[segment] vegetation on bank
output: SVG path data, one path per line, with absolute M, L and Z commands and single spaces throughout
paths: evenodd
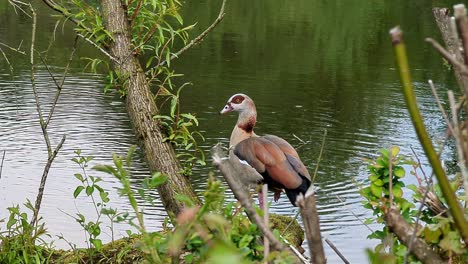
M 166 182 L 164 175 L 156 173 L 150 178 L 145 179 L 141 188 L 135 190 L 130 187 L 131 171 L 131 162 L 134 152 L 133 147 L 125 157 L 113 155 L 114 165 L 96 165 L 93 170 L 103 171 L 116 177 L 122 185 L 118 192 L 128 200 L 133 212 L 121 212 L 109 206 L 108 190 L 101 188 L 102 178 L 93 176 L 87 165 L 94 157 L 84 155 L 78 150 L 74 159 L 81 171 L 74 175 L 78 184 L 72 194 L 79 202 L 81 195 L 90 198 L 96 210 L 95 215 L 86 217 L 78 212 L 73 218 L 85 230 L 89 247 L 82 250 L 72 245 L 72 250 L 57 250 L 45 241 L 51 238 L 41 221 L 36 227 L 30 224 L 31 213 L 21 211 L 20 206 L 8 207 L 10 215 L 6 223 L 6 230 L 0 232 L 0 263 L 180 263 L 244 263 L 264 260 L 263 247 L 260 243 L 262 236 L 256 225 L 251 223 L 238 203 L 225 201 L 225 190 L 220 181 L 210 177 L 203 195 L 204 202 L 202 206 L 195 205 L 188 197 L 179 197 L 186 205 L 186 209 L 173 220 L 168 219 L 160 232 L 150 232 L 146 229 L 142 211 L 138 206 L 137 200 L 143 200 L 152 205 L 156 202 L 147 192 Z M 303 230 L 295 220 L 289 217 L 277 215 L 272 217 L 270 227 L 278 238 L 284 237 L 296 247 L 300 247 L 304 238 Z M 126 223 L 138 232 L 127 231 L 129 236 L 104 244 L 101 239 L 103 228 L 109 228 L 112 234 L 114 223 Z M 286 252 L 273 252 L 269 257 L 277 263 L 292 263 L 292 257 Z M 31 211 L 35 211 L 32 204 L 28 202 L 24 205 Z M 103 217 L 109 218 L 110 226 L 103 224 Z

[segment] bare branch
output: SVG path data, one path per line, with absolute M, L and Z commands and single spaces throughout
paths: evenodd
M 204 31 L 198 36 L 195 38 L 188 44 L 175 53 L 170 57 L 170 60 L 172 60 L 179 57 L 179 56 L 190 48 L 194 45 L 195 45 L 202 41 L 204 37 L 218 25 L 223 19 L 225 15 L 224 11 L 227 0 L 223 0 L 218 16 L 212 24 Z M 157 65 L 156 68 L 162 66 L 166 64 L 166 61 L 163 61 Z
M 34 215 L 31 222 L 31 226 L 37 224 L 38 216 L 41 204 L 47 178 L 50 168 L 55 158 L 62 146 L 66 138 L 66 136 L 64 135 L 52 154 L 48 159 L 41 178 L 41 181 L 35 205 Z
M 438 42 L 431 38 L 426 38 L 425 41 L 429 43 L 448 61 L 455 67 L 458 68 L 461 74 L 464 75 L 468 76 L 468 68 L 462 63 L 457 60 L 456 59 L 453 55 L 443 48 Z
M 315 180 L 316 176 L 318 172 L 319 165 L 322 157 L 323 151 L 325 145 L 325 141 L 327 136 L 327 131 L 325 128 L 323 136 L 320 150 L 319 155 L 317 159 L 317 164 L 315 168 L 311 183 L 311 185 L 312 187 Z
M 116 58 L 111 55 L 105 50 L 102 48 L 97 44 L 90 39 L 81 34 L 76 34 L 81 37 L 96 48 L 102 53 L 106 56 L 113 61 L 118 64 L 120 64 L 120 63 Z
M 465 194 L 466 198 L 465 207 L 468 202 L 468 173 L 466 165 L 466 161 L 464 153 L 465 143 L 463 137 L 463 133 L 462 129 L 459 124 L 458 115 L 457 104 L 456 104 L 453 91 L 449 90 L 448 93 L 448 97 L 451 109 L 452 114 L 453 130 L 453 134 L 452 134 L 455 139 L 458 157 L 458 165 L 463 179 Z
M 320 223 L 318 213 L 316 206 L 315 194 L 312 188 L 309 188 L 305 195 L 300 194 L 297 198 L 296 204 L 300 209 L 301 214 L 303 221 L 309 248 L 311 256 L 311 262 L 315 264 L 319 264 L 326 263 L 326 258 L 324 252 L 321 235 L 320 228 Z
M 454 131 L 450 121 L 441 103 L 441 101 L 438 95 L 432 80 L 428 80 L 429 85 L 439 108 L 441 112 L 443 117 L 447 124 L 447 126 L 451 134 L 453 135 Z
M 78 40 L 78 36 L 76 36 L 74 42 L 73 48 L 70 55 L 68 62 L 66 66 L 63 74 L 60 83 L 58 83 L 49 68 L 47 64 L 43 59 L 42 56 L 40 57 L 46 67 L 47 70 L 57 87 L 57 91 L 48 116 L 45 122 L 45 127 L 46 129 L 52 117 L 59 98 L 70 66 L 74 56 L 77 46 Z
M 428 185 L 425 190 L 422 200 L 421 200 L 419 208 L 418 208 L 416 220 L 414 226 L 419 226 L 419 222 L 422 211 L 429 193 L 429 191 L 432 184 L 432 178 L 431 176 L 430 183 L 431 185 Z M 405 255 L 404 262 L 406 264 L 407 262 L 414 243 L 415 238 L 416 240 L 416 235 L 418 230 L 415 228 L 412 234 L 409 242 L 407 246 L 409 248 L 408 249 Z
M 267 197 L 268 197 L 267 192 L 268 194 L 268 185 L 266 184 L 265 183 L 262 187 L 262 191 L 263 195 L 262 196 L 263 201 L 262 205 L 263 204 L 264 222 L 267 227 L 269 226 L 269 209 Z M 264 257 L 266 264 L 268 261 L 269 251 L 269 241 L 267 237 L 265 235 L 264 237 Z
M 325 241 L 332 249 L 340 258 L 343 262 L 343 263 L 347 264 L 351 264 L 350 263 L 338 249 L 328 238 L 325 238 Z
M 391 232 L 395 234 L 404 245 L 408 246 L 411 240 L 411 236 L 415 231 L 405 220 L 400 214 L 397 207 L 392 206 L 392 207 L 386 209 L 384 219 Z M 410 252 L 412 253 L 420 260 L 424 263 L 431 264 L 439 264 L 446 263 L 420 238 L 415 238 Z

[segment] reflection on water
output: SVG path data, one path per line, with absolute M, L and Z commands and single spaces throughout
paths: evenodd
M 423 46 L 422 39 L 427 36 L 437 36 L 429 5 L 423 1 L 400 1 L 369 3 L 362 1 L 295 1 L 293 5 L 288 1 L 229 1 L 226 18 L 200 45 L 194 47 L 175 63 L 175 71 L 186 74 L 179 82 L 193 82 L 192 87 L 186 88 L 182 99 L 184 110 L 196 113 L 206 140 L 201 146 L 207 151 L 218 142 L 226 143 L 236 120 L 235 115 L 219 117 L 218 112 L 233 93 L 244 92 L 256 101 L 258 113 L 257 134 L 277 134 L 293 144 L 311 172 L 315 170 L 323 134 L 327 129 L 326 141 L 316 180 L 320 191 L 317 195 L 323 235 L 331 240 L 352 263 L 365 263 L 364 248 L 373 246 L 377 241 L 365 240 L 370 230 L 359 222 L 371 214 L 360 205 L 359 185 L 367 179 L 364 159 L 375 156 L 379 148 L 398 144 L 407 155 L 412 145 L 421 157 L 422 152 L 405 109 L 387 32 L 395 24 L 401 24 L 405 30 L 418 99 L 429 129 L 435 140 L 443 138 L 444 126 L 426 82 L 431 77 L 437 85 L 442 96 L 448 88 L 454 89 L 453 78 L 433 51 Z M 93 209 L 89 202 L 75 203 L 72 194 L 77 181 L 72 175 L 80 170 L 71 160 L 77 147 L 83 149 L 83 154 L 97 157 L 91 165 L 111 162 L 111 152 L 122 154 L 135 142 L 122 101 L 110 95 L 102 95 L 103 76 L 73 72 L 68 79 L 50 127 L 50 134 L 54 146 L 65 133 L 67 140 L 51 170 L 41 212 L 52 234 L 63 234 L 68 240 L 83 246 L 84 236 L 78 225 L 67 215 L 77 212 L 92 215 Z M 41 133 L 27 71 L 25 63 L 16 65 L 16 75 L 13 82 L 8 74 L 0 75 L 0 150 L 7 150 L 0 182 L 0 218 L 6 215 L 5 207 L 28 199 L 34 199 L 47 155 Z M 217 16 L 219 1 L 189 1 L 185 9 L 187 22 L 198 21 L 201 31 Z M 48 109 L 55 91 L 53 84 L 45 71 L 40 70 L 37 77 L 43 109 Z M 191 180 L 197 191 L 204 190 L 207 174 L 213 170 L 211 166 L 195 168 Z M 165 214 L 161 207 L 146 206 L 149 228 L 158 229 Z M 294 215 L 298 211 L 292 207 L 285 196 L 271 208 L 276 213 Z M 138 156 L 135 162 L 134 187 L 150 173 Z M 50 54 L 56 65 L 65 65 L 67 54 L 61 47 L 70 47 L 69 42 L 57 40 L 60 53 Z M 111 205 L 125 211 L 130 205 L 111 190 Z M 103 177 L 105 187 L 112 190 L 120 185 L 108 175 L 90 171 L 94 175 Z M 8 23 L 0 23 L 0 32 L 15 26 L 16 15 L 9 15 Z M 330 264 L 339 261 L 335 254 L 325 245 Z M 6 35 L 15 44 L 20 37 L 7 30 Z M 433 5 L 449 5 L 454 1 L 433 1 Z M 119 234 L 129 227 L 117 226 Z M 87 54 L 93 49 L 88 47 L 80 52 Z M 450 152 L 443 158 L 452 161 Z M 409 176 L 406 182 L 415 182 Z

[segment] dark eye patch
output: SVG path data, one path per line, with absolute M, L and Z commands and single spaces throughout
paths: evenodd
M 230 101 L 235 104 L 239 104 L 242 103 L 245 98 L 243 96 L 239 95 L 236 96 Z

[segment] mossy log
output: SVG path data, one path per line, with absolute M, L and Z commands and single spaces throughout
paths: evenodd
M 144 254 L 140 249 L 140 242 L 141 236 L 135 235 L 136 236 L 122 238 L 103 245 L 101 252 L 94 249 L 58 250 L 49 251 L 50 263 L 133 263 L 138 263 L 143 262 Z M 272 214 L 270 217 L 270 228 L 277 229 L 282 236 L 292 245 L 300 250 L 302 249 L 301 245 L 304 239 L 304 232 L 299 223 L 291 217 L 282 215 Z

